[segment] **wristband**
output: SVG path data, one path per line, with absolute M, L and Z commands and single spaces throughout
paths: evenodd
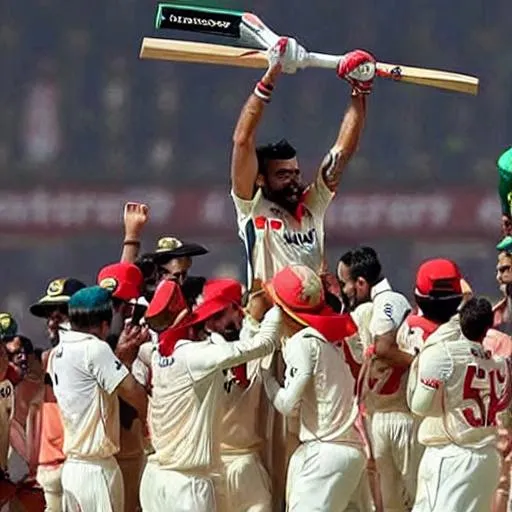
M 141 242 L 137 240 L 124 240 L 123 243 L 123 245 L 125 245 L 140 246 L 141 244 Z
M 267 103 L 269 103 L 271 99 L 271 95 L 273 91 L 273 86 L 270 84 L 265 84 L 261 81 L 259 81 L 256 85 L 254 91 L 253 91 L 256 96 L 262 100 Z

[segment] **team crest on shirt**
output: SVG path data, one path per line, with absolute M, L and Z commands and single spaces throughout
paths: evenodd
M 393 319 L 393 305 L 390 303 L 386 303 L 383 308 L 383 311 L 386 316 L 390 319 Z

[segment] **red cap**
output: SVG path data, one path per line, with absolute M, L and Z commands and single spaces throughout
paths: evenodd
M 140 296 L 143 283 L 143 276 L 141 271 L 136 265 L 129 263 L 116 263 L 104 267 L 98 274 L 97 282 L 100 287 L 107 289 L 111 292 L 113 297 L 127 302 Z
M 313 327 L 323 335 L 329 342 L 339 342 L 356 333 L 357 328 L 350 314 L 337 314 L 327 305 L 322 282 L 312 269 L 306 266 L 296 264 L 286 267 L 276 274 L 272 280 L 264 285 L 264 287 L 277 305 L 281 307 L 285 312 L 300 324 Z
M 231 305 L 235 305 L 241 308 L 242 289 L 241 285 L 238 281 L 231 279 L 213 279 L 205 283 L 203 290 L 202 298 L 199 304 L 192 312 L 180 321 L 176 322 L 174 326 L 161 334 L 159 338 L 159 353 L 165 357 L 170 355 L 174 349 L 175 344 L 186 335 L 189 327 L 203 322 L 218 313 L 226 309 Z
M 446 259 L 432 259 L 421 264 L 417 273 L 415 294 L 422 297 L 435 296 L 436 292 L 441 292 L 445 294 L 462 295 L 462 288 L 461 284 L 462 276 L 458 266 L 453 261 Z
M 160 331 L 171 326 L 184 317 L 188 312 L 187 304 L 180 287 L 175 281 L 165 280 L 160 283 L 156 289 L 153 297 L 145 313 L 145 317 L 149 326 L 156 331 Z

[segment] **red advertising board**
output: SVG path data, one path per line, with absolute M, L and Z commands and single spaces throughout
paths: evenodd
M 193 189 L 176 191 L 153 188 L 106 190 L 82 189 L 38 189 L 22 191 L 0 190 L 0 231 L 5 234 L 20 234 L 66 236 L 80 233 L 119 232 L 122 220 L 122 206 L 127 201 L 143 201 L 151 207 L 151 220 L 147 230 L 191 236 L 232 237 L 236 229 L 234 209 L 227 189 Z M 499 236 L 500 210 L 497 195 L 494 191 L 464 190 L 454 189 L 430 193 L 402 192 L 393 193 L 389 192 L 361 193 L 340 191 L 329 208 L 326 219 L 326 231 L 330 240 L 406 236 L 429 237 L 470 236 L 495 238 Z

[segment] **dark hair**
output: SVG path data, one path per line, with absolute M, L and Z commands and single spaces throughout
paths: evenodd
M 494 317 L 491 303 L 486 298 L 472 298 L 466 302 L 460 311 L 460 320 L 462 332 L 466 338 L 472 341 L 482 341 L 489 329 L 492 328 Z
M 369 285 L 373 286 L 379 282 L 382 278 L 382 267 L 375 250 L 370 247 L 362 246 L 345 253 L 341 256 L 339 261 L 348 267 L 351 279 L 355 280 L 360 277 L 366 280 Z
M 195 304 L 198 297 L 202 294 L 204 286 L 206 282 L 206 278 L 201 276 L 187 276 L 181 287 L 181 290 L 184 296 L 189 307 L 193 307 Z
M 437 297 L 426 297 L 415 295 L 416 302 L 425 318 L 439 324 L 443 324 L 449 321 L 457 312 L 462 300 L 462 295 L 457 296 L 450 294 L 449 296 L 443 297 L 435 296 Z
M 110 325 L 112 321 L 113 311 L 110 309 L 107 310 L 94 312 L 92 313 L 71 313 L 69 318 L 72 329 L 82 331 L 90 329 L 95 328 L 101 327 L 104 322 L 106 322 Z
M 258 164 L 258 173 L 266 176 L 269 161 L 274 160 L 288 160 L 294 158 L 296 155 L 296 150 L 286 139 L 282 139 L 276 143 L 271 143 L 266 145 L 258 146 L 256 149 Z
M 17 336 L 20 340 L 25 354 L 29 355 L 33 353 L 34 353 L 34 347 L 32 342 L 28 337 L 21 335 Z
M 341 300 L 335 295 L 330 292 L 326 291 L 325 294 L 325 300 L 327 304 L 327 305 L 331 307 L 335 313 L 341 313 L 343 309 L 343 304 Z

